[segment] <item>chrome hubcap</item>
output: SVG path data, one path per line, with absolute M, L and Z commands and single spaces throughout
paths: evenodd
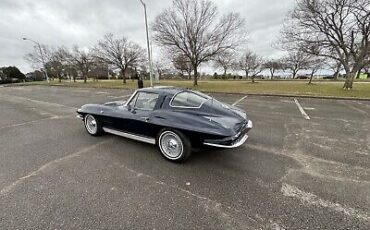
M 85 121 L 86 127 L 89 133 L 94 134 L 96 133 L 97 129 L 97 123 L 94 117 L 90 115 L 87 115 L 85 119 Z
M 168 140 L 167 147 L 167 148 L 172 150 L 177 148 L 178 146 L 178 144 L 176 140 L 172 139 L 169 141 Z
M 183 151 L 183 147 L 182 142 L 179 136 L 176 134 L 170 131 L 167 131 L 163 133 L 160 138 L 160 147 L 162 151 L 167 157 L 171 159 L 175 159 L 180 157 Z

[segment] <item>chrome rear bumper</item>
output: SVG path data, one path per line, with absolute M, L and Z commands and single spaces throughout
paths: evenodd
M 232 148 L 236 148 L 244 144 L 247 139 L 248 139 L 248 135 L 246 133 L 240 140 L 232 145 L 226 145 L 216 144 L 204 142 L 203 144 L 209 146 L 221 148 L 227 148 L 231 149 Z
M 238 137 L 239 139 L 239 140 L 231 145 L 215 144 L 216 143 L 205 142 L 202 144 L 209 146 L 221 148 L 228 148 L 228 149 L 240 147 L 242 145 L 243 145 L 248 138 L 248 135 L 245 133 L 242 137 Z M 247 130 L 246 132 L 253 128 L 253 122 L 250 120 L 249 120 L 245 129 Z M 240 134 L 240 133 L 236 135 L 237 136 L 241 135 Z

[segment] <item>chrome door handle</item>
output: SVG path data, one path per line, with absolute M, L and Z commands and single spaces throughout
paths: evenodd
M 149 121 L 149 117 L 142 117 L 140 118 L 144 119 L 145 122 L 148 122 Z

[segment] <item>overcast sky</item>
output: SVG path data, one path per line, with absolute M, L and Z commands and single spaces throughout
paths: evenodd
M 105 34 L 110 32 L 118 36 L 125 36 L 145 47 L 146 41 L 142 6 L 139 0 L 66 0 L 53 1 L 47 0 L 0 0 L 0 66 L 16 65 L 25 73 L 32 70 L 32 66 L 24 60 L 24 55 L 32 50 L 33 45 L 27 41 L 23 41 L 21 37 L 28 37 L 41 43 L 56 46 L 63 45 L 69 47 L 76 44 L 82 47 L 91 47 Z M 294 7 L 294 0 L 214 0 L 221 14 L 233 11 L 239 12 L 246 20 L 246 29 L 248 33 L 248 47 L 252 50 L 265 57 L 278 57 L 282 55 L 281 51 L 276 50 L 270 45 L 277 38 L 284 19 L 288 11 Z M 155 16 L 165 8 L 171 5 L 172 0 L 146 0 L 149 22 L 153 22 Z

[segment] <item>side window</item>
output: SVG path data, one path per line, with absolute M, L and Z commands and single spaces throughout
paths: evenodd
M 135 103 L 133 107 L 138 109 L 149 110 L 153 110 L 155 106 L 158 99 L 159 95 L 155 93 L 140 92 L 133 98 L 132 102 Z M 130 103 L 131 107 L 133 105 Z
M 194 108 L 200 108 L 202 104 L 208 100 L 207 98 L 203 97 L 191 92 L 181 92 L 177 94 L 176 94 L 171 101 L 170 106 L 175 107 Z

